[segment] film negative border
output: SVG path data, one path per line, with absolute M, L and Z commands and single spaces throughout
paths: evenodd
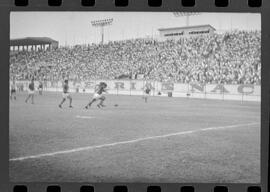
M 72 184 L 68 183 L 62 184 L 47 184 L 41 183 L 43 184 L 27 184 L 15 185 L 10 188 L 10 191 L 17 192 L 32 192 L 36 191 L 53 192 L 63 192 L 67 191 L 78 192 L 101 192 L 105 191 L 118 192 L 135 192 L 139 191 L 152 192 L 195 192 L 200 191 L 205 192 L 203 191 L 216 192 L 261 192 L 263 191 L 259 185 L 253 185 L 241 184 L 243 185 L 237 184 L 234 185 L 228 184 L 229 185 L 223 184 L 210 185 L 206 184 L 189 184 L 185 185 L 181 184 L 158 184 L 160 183 L 152 184 L 109 184 L 105 183 L 89 184 L 80 184 L 76 183 Z
M 220 184 L 212 183 L 205 184 L 193 183 L 169 183 L 168 184 L 162 183 L 90 183 L 61 183 L 13 183 L 9 182 L 8 169 L 9 160 L 8 149 L 8 124 L 9 126 L 8 117 L 9 105 L 7 101 L 9 100 L 8 91 L 0 96 L 1 114 L 0 154 L 1 154 L 0 163 L 0 192 L 46 192 L 55 192 L 60 191 L 64 192 L 95 191 L 99 192 L 106 191 L 127 191 L 131 192 L 140 191 L 183 192 L 189 192 L 194 191 L 207 192 L 221 192 L 225 191 L 232 192 L 264 192 L 269 191 L 267 180 L 269 167 L 269 148 L 266 147 L 269 145 L 269 115 L 270 75 L 269 73 L 270 69 L 269 64 L 270 58 L 269 54 L 270 50 L 270 28 L 268 22 L 268 18 L 270 18 L 270 2 L 266 1 L 246 0 L 233 1 L 233 0 L 224 1 L 204 0 L 196 0 L 194 6 L 183 6 L 180 0 L 163 0 L 161 6 L 149 6 L 147 0 L 128 0 L 128 5 L 121 6 L 115 1 L 97 0 L 93 1 L 67 0 L 62 0 L 61 6 L 57 5 L 51 6 L 48 5 L 48 0 L 21 0 L 22 4 L 17 4 L 13 1 L 7 0 L 1 0 L 0 5 L 0 41 L 1 39 L 0 50 L 1 54 L 0 61 L 0 69 L 1 73 L 0 78 L 4 90 L 8 90 L 8 75 L 9 68 L 7 64 L 9 63 L 9 15 L 10 11 L 180 11 L 209 12 L 260 12 L 262 15 L 262 91 L 261 122 L 262 127 L 261 134 L 262 141 L 261 144 L 261 183 L 257 184 L 238 184 L 224 183 Z M 48 186 L 54 186 L 49 189 Z
M 185 9 L 195 11 L 199 11 L 198 10 L 206 12 L 210 9 L 218 9 L 215 11 L 221 11 L 224 7 L 224 10 L 231 11 L 252 11 L 250 12 L 258 11 L 267 7 L 268 2 L 264 0 L 240 0 L 236 1 L 230 0 L 204 0 L 206 1 L 198 0 L 73 0 L 37 0 L 39 1 L 31 0 L 3 0 L 0 2 L 0 6 L 15 9 L 22 10 L 26 8 L 38 8 L 56 10 L 62 10 L 67 8 L 70 9 L 90 10 L 97 9 L 106 11 L 114 9 L 116 11 L 127 9 L 129 10 L 138 11 L 142 10 L 141 7 L 144 7 L 145 11 L 154 10 L 164 11 L 170 9 L 184 9 L 182 11 L 186 11 Z
M 229 0 L 214 0 L 215 6 L 218 7 L 227 7 L 230 5 L 231 1 Z M 182 6 L 185 7 L 194 7 L 196 4 L 196 0 L 178 0 L 180 1 Z M 148 2 L 148 6 L 153 7 L 161 7 L 164 0 L 147 0 Z M 262 5 L 262 0 L 247 0 L 247 3 L 249 7 L 261 7 Z M 129 6 L 129 0 L 114 0 L 114 3 L 116 7 L 124 7 Z M 16 6 L 28 6 L 30 0 L 14 0 L 15 7 Z M 48 6 L 61 6 L 63 2 L 63 0 L 48 0 Z M 81 5 L 84 6 L 95 6 L 96 0 L 81 0 Z

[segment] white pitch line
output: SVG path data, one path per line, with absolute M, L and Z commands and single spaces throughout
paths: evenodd
M 76 118 L 87 119 L 91 119 L 95 117 L 89 116 L 81 116 L 77 115 Z
M 168 134 L 158 136 L 154 136 L 142 138 L 140 138 L 132 140 L 118 142 L 107 144 L 91 146 L 82 147 L 73 149 L 60 151 L 35 155 L 21 157 L 13 158 L 9 159 L 9 161 L 20 161 L 45 157 L 54 156 L 62 154 L 66 154 L 83 151 L 94 149 L 109 147 L 126 144 L 134 143 L 143 141 L 169 137 L 174 136 L 189 134 L 204 131 L 221 129 L 234 128 L 238 127 L 249 126 L 258 124 L 260 123 L 254 122 L 252 123 L 242 124 L 238 124 L 227 126 L 211 127 L 200 129 L 188 131 L 179 132 Z

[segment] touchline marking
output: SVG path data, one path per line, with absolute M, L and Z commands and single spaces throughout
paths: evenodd
M 143 141 L 156 139 L 169 137 L 174 136 L 189 134 L 199 132 L 211 130 L 223 129 L 232 128 L 238 127 L 256 125 L 261 123 L 255 122 L 252 123 L 242 124 L 237 124 L 228 126 L 210 127 L 196 130 L 179 132 L 163 135 L 158 136 L 154 136 L 142 138 L 134 139 L 135 140 L 124 141 L 107 144 L 91 146 L 82 147 L 68 150 L 59 151 L 50 153 L 46 153 L 35 155 L 28 156 L 22 157 L 12 158 L 8 160 L 10 161 L 21 161 L 31 159 L 35 159 L 45 157 L 54 156 L 62 154 L 65 154 L 77 152 L 89 150 L 115 146 L 118 145 L 128 144 Z
M 76 118 L 87 119 L 91 119 L 95 117 L 89 116 L 81 116 L 77 115 Z

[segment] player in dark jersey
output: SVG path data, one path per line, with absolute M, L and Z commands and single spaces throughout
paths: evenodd
M 28 87 L 28 95 L 25 101 L 27 103 L 30 98 L 31 98 L 32 104 L 34 104 L 34 79 L 32 79 Z
M 39 81 L 39 87 L 38 85 L 39 95 L 42 95 L 43 89 L 43 85 L 42 81 Z
M 14 79 L 11 85 L 10 96 L 11 101 L 12 99 L 16 100 L 16 88 L 15 81 Z
M 64 82 L 63 87 L 63 91 L 62 96 L 63 98 L 61 102 L 58 106 L 60 107 L 58 108 L 62 108 L 62 104 L 67 100 L 65 99 L 69 99 L 69 107 L 72 108 L 72 98 L 69 92 L 69 88 L 68 81 L 67 78 Z
M 144 94 L 143 98 L 145 101 L 146 104 L 148 100 L 148 98 L 149 94 L 150 96 L 151 89 L 148 87 L 147 86 L 144 90 Z
M 92 99 L 85 107 L 85 109 L 88 109 L 95 101 L 100 100 L 99 104 L 96 106 L 100 108 L 101 107 L 105 107 L 105 105 L 103 105 L 103 101 L 104 102 L 106 98 L 103 94 L 103 93 L 108 91 L 106 90 L 107 84 L 103 82 L 100 82 L 95 88 L 95 92 Z

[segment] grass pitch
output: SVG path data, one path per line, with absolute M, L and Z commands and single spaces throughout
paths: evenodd
M 185 183 L 198 182 L 205 183 L 209 182 L 248 183 L 260 182 L 260 103 L 256 102 L 224 101 L 181 98 L 155 97 L 150 97 L 147 104 L 140 96 L 125 96 L 107 95 L 106 108 L 98 109 L 95 102 L 89 110 L 82 109 L 91 98 L 91 94 L 72 93 L 74 108 L 68 108 L 68 101 L 64 104 L 62 109 L 57 107 L 61 100 L 61 93 L 55 93 L 45 92 L 42 96 L 36 95 L 34 105 L 24 103 L 26 93 L 19 93 L 16 100 L 10 101 L 10 180 L 16 182 L 137 182 L 170 182 Z

